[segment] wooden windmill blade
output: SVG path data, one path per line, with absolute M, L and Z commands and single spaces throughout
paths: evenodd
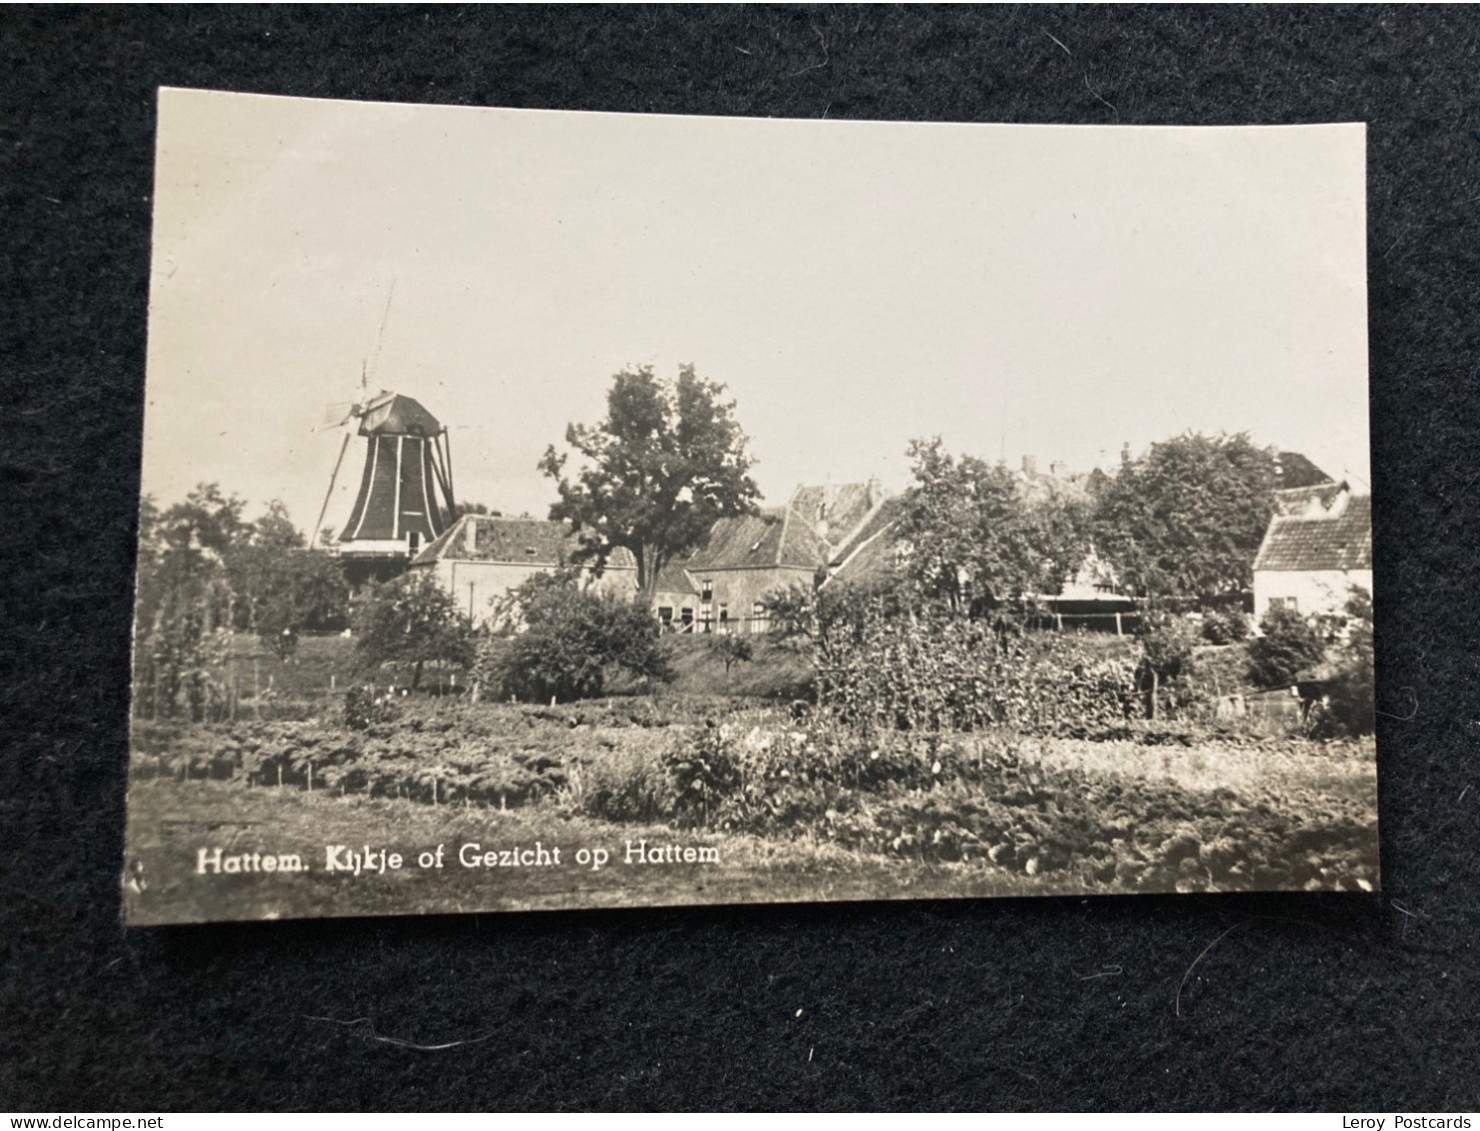
M 341 465 L 350 440 L 350 434 L 345 432 L 318 518 L 310 537 L 310 548 L 317 548 L 324 521 L 332 496 Z
M 434 449 L 433 469 L 443 496 L 447 513 L 447 520 L 449 524 L 457 518 L 457 510 L 453 490 L 450 451 L 450 438 L 449 431 L 445 426 L 436 438 Z
M 357 416 L 360 409 L 359 405 L 353 402 L 331 402 L 325 406 L 321 421 L 315 430 L 322 431 L 340 428 L 347 424 Z

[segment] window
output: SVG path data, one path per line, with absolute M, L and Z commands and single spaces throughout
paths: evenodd
M 728 607 L 726 603 L 720 603 L 718 609 L 718 619 L 720 624 L 724 625 L 728 624 L 729 617 L 728 612 Z
M 409 552 L 413 555 L 417 554 L 420 547 L 421 535 L 419 531 L 410 531 L 408 534 Z
M 685 626 L 692 626 L 694 619 L 693 609 L 687 606 L 682 608 L 680 613 L 681 623 Z
M 712 580 L 703 580 L 701 588 L 701 600 L 705 603 L 710 603 L 713 599 L 713 584 Z
M 670 606 L 660 606 L 658 609 L 658 617 L 662 625 L 666 627 L 672 624 L 674 609 Z
M 1271 597 L 1269 601 L 1269 610 L 1272 611 L 1278 609 L 1287 609 L 1293 612 L 1298 612 L 1298 601 L 1296 597 Z

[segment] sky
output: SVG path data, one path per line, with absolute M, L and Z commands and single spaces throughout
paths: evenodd
M 879 480 L 892 491 L 909 485 L 909 440 L 939 435 L 953 452 L 1018 463 L 1024 454 L 1085 472 L 1182 432 L 1249 432 L 1258 443 L 1303 454 L 1364 490 L 1369 477 L 1365 270 L 1364 127 L 1105 127 L 876 123 L 600 114 L 342 102 L 166 89 L 160 93 L 142 491 L 167 506 L 204 481 L 249 500 L 248 517 L 280 498 L 300 528 L 315 524 L 344 434 L 322 426 L 326 405 L 357 398 L 361 380 L 414 397 L 448 427 L 458 499 L 543 518 L 556 492 L 536 463 L 572 422 L 599 422 L 613 374 L 643 364 L 670 378 L 684 362 L 729 389 L 767 503 L 782 503 L 797 485 Z M 364 460 L 364 440 L 351 439 L 324 524 L 346 519 Z

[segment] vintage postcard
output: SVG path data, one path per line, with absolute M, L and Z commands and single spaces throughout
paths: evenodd
M 1130 128 L 715 119 L 354 103 L 166 89 L 160 93 L 124 893 L 128 923 L 790 901 L 1271 890 L 1372 891 L 1378 887 L 1362 126 Z

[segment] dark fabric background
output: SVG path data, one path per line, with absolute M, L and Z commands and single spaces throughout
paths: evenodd
M 1480 14 L 1474 9 L 750 9 L 5 9 L 0 12 L 0 596 L 0 839 L 0 1108 L 1124 1108 L 1446 1110 L 1480 1107 L 1480 1006 L 1475 553 L 1475 430 L 1480 302 Z M 1355 896 L 1167 897 L 651 911 L 237 925 L 124 932 L 119 923 L 129 612 L 145 351 L 154 91 L 161 84 L 392 101 L 704 114 L 959 121 L 1183 124 L 1369 121 L 1369 231 L 1384 892 Z

